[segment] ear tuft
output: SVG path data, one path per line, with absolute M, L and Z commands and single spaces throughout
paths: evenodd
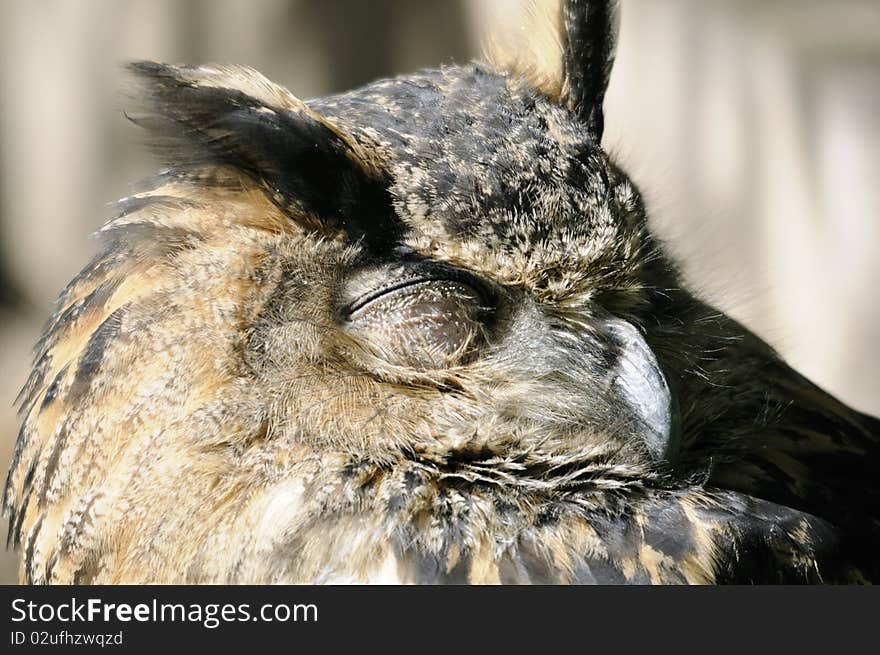
M 235 66 L 174 66 L 153 62 L 132 62 L 128 67 L 138 84 L 142 110 L 129 117 L 152 133 L 155 144 L 170 166 L 183 170 L 217 166 L 234 169 L 256 181 L 276 204 L 298 222 L 311 227 L 320 226 L 333 231 L 344 230 L 357 240 L 379 232 L 394 234 L 386 180 L 377 163 L 357 141 L 288 92 L 250 68 Z
M 521 26 L 516 38 L 494 39 L 487 51 L 487 57 L 496 67 L 522 79 L 532 87 L 555 102 L 566 107 L 585 123 L 597 142 L 601 140 L 604 127 L 603 103 L 613 63 L 618 21 L 617 3 L 612 0 L 535 0 L 520 22 Z
M 565 0 L 563 21 L 565 86 L 567 93 L 567 106 L 587 124 L 591 132 L 600 140 L 604 129 L 603 103 L 613 64 L 618 25 L 616 3 L 609 0 Z

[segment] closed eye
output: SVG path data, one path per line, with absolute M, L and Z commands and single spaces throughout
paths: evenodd
M 471 280 L 466 273 L 443 271 L 420 272 L 402 276 L 395 275 L 393 280 L 361 292 L 342 312 L 344 329 L 376 355 L 390 364 L 420 370 L 440 370 L 465 363 L 484 340 L 484 324 L 492 310 L 492 304 L 486 302 L 486 293 L 478 281 Z
M 407 287 L 434 282 L 442 282 L 448 278 L 445 276 L 435 276 L 417 275 L 410 278 L 402 279 L 391 282 L 361 296 L 346 308 L 345 313 L 350 317 L 372 302 L 383 296 Z

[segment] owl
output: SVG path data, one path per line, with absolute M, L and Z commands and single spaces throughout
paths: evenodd
M 565 0 L 552 21 L 558 54 L 553 74 L 538 73 L 528 58 L 500 58 L 380 80 L 354 91 L 304 102 L 249 68 L 131 63 L 143 103 L 129 117 L 150 132 L 168 167 L 117 204 L 115 216 L 98 232 L 104 248 L 66 287 L 36 348 L 33 369 L 20 394 L 21 425 L 3 500 L 24 583 L 692 583 L 868 583 L 880 577 L 880 421 L 848 408 L 801 376 L 749 330 L 691 294 L 650 226 L 637 187 L 602 148 L 603 100 L 613 62 L 616 8 L 606 0 Z

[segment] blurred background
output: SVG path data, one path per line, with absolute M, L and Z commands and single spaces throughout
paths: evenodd
M 643 190 L 656 227 L 678 257 L 689 280 L 703 296 L 753 329 L 814 381 L 861 410 L 880 415 L 880 293 L 880 15 L 880 0 L 624 0 L 618 57 L 606 105 L 606 144 Z M 304 99 L 346 89 L 378 77 L 478 57 L 486 34 L 528 31 L 518 0 L 0 0 L 0 472 L 5 473 L 18 427 L 12 403 L 29 367 L 30 351 L 61 287 L 86 263 L 95 245 L 87 236 L 109 217 L 108 203 L 129 193 L 129 185 L 156 168 L 120 109 L 121 62 L 135 58 L 192 63 L 219 62 L 251 65 Z M 15 582 L 15 556 L 0 552 L 0 582 Z

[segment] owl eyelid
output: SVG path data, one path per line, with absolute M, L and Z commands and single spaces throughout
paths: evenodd
M 423 274 L 397 280 L 382 286 L 361 296 L 345 308 L 344 315 L 349 317 L 372 302 L 386 295 L 411 287 L 427 283 L 438 282 L 446 282 L 465 285 L 472 289 L 478 297 L 483 298 L 479 285 L 474 284 L 463 275 L 446 274 L 430 275 Z
M 379 276 L 379 269 L 354 284 L 361 287 L 349 296 L 350 300 L 340 305 L 340 316 L 347 321 L 354 313 L 381 297 L 415 285 L 426 283 L 452 283 L 469 287 L 480 300 L 480 310 L 491 311 L 497 304 L 496 294 L 491 284 L 466 271 L 423 260 L 412 262 L 403 262 Z M 369 280 L 375 274 L 376 280 Z

